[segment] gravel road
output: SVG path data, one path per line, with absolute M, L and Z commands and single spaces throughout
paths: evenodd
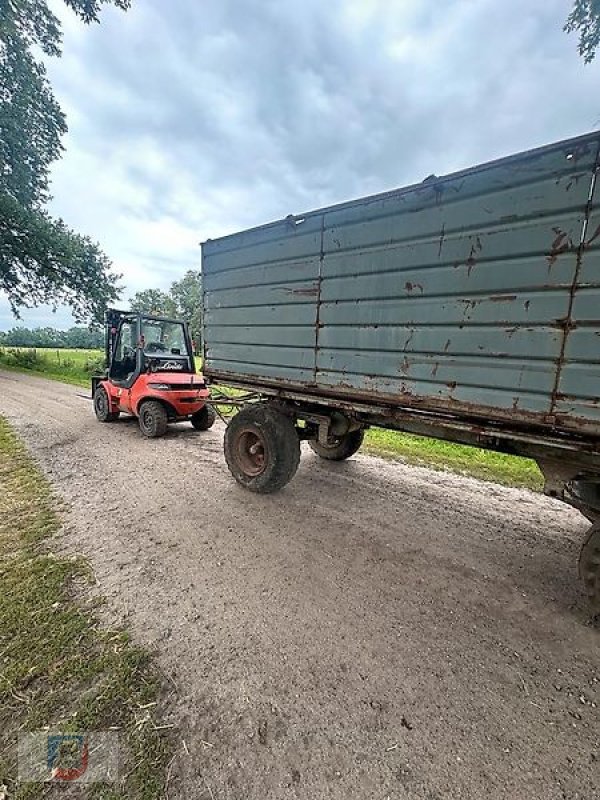
M 566 800 L 600 798 L 600 632 L 591 625 L 576 574 L 576 557 L 587 523 L 573 509 L 529 492 L 363 456 L 339 464 L 322 462 L 306 449 L 296 478 L 277 496 L 255 496 L 239 488 L 228 475 L 222 454 L 222 424 L 203 434 L 182 423 L 161 440 L 144 440 L 131 420 L 101 426 L 77 388 L 11 373 L 0 373 L 0 410 L 21 433 L 38 462 L 70 505 L 62 546 L 89 556 L 114 619 L 125 622 L 139 641 L 151 648 L 167 676 L 166 721 L 179 724 L 182 741 L 173 766 L 168 798 L 259 800 L 267 798 L 412 799 L 460 798 Z

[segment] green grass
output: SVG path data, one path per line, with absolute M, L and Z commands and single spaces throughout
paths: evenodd
M 500 454 L 490 451 L 382 429 L 372 429 L 367 433 L 364 451 L 386 458 L 397 459 L 438 469 L 444 469 L 507 485 L 541 490 L 544 481 L 535 462 L 519 457 Z M 90 375 L 100 370 L 103 354 L 100 350 L 36 350 L 25 348 L 0 348 L 0 366 L 27 372 L 41 376 L 82 386 L 90 386 Z M 201 370 L 203 359 L 196 357 L 196 367 Z M 235 394 L 237 390 L 225 389 L 230 394 Z
M 32 462 L 24 447 L 1 416 L 0 419 L 0 797 L 3 783 L 7 788 L 8 797 L 23 800 L 47 797 L 52 788 L 47 784 L 16 782 L 16 743 L 18 732 L 46 728 L 67 732 L 114 729 L 119 732 L 121 777 L 117 784 L 91 786 L 82 796 L 107 800 L 151 800 L 162 796 L 170 750 L 169 742 L 153 718 L 161 686 L 147 652 L 132 644 L 124 630 L 107 630 L 99 625 L 95 611 L 98 601 L 90 601 L 87 588 L 92 576 L 86 561 L 57 555 L 52 552 L 52 538 L 62 526 L 50 488 Z
M 87 350 L 2 347 L 0 351 L 0 367 L 25 372 L 52 379 L 81 386 L 89 386 L 91 375 L 101 372 L 103 368 L 103 350 Z
M 511 486 L 529 488 L 540 492 L 544 484 L 542 475 L 534 460 L 434 439 L 377 428 L 367 431 L 363 451 L 384 457 L 402 460 L 414 464 L 447 470 Z

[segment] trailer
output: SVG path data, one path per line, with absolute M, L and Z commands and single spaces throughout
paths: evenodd
M 228 466 L 238 483 L 255 492 L 279 491 L 293 476 L 300 461 L 300 440 L 306 440 L 319 456 L 340 461 L 359 450 L 366 427 L 378 426 L 534 458 L 545 477 L 545 492 L 578 508 L 592 523 L 580 555 L 580 573 L 596 611 L 600 610 L 600 187 L 596 184 L 600 162 L 600 133 L 596 132 L 439 177 L 432 175 L 419 184 L 305 213 L 202 244 L 204 307 L 204 373 L 212 382 L 245 390 L 244 401 L 226 429 L 224 448 Z

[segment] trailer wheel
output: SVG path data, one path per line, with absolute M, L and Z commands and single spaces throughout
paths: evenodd
M 233 417 L 226 430 L 224 440 L 224 454 L 229 469 L 236 480 L 247 489 L 259 493 L 271 493 L 279 490 L 289 482 L 297 470 L 300 458 L 300 442 L 293 421 L 281 412 L 262 404 L 253 404 L 243 408 Z
M 98 421 L 105 423 L 106 422 L 114 422 L 119 416 L 119 411 L 114 412 L 110 410 L 110 403 L 108 395 L 104 387 L 100 385 L 96 390 L 93 397 L 93 404 L 95 413 Z
M 212 406 L 205 404 L 201 409 L 193 414 L 190 418 L 191 423 L 196 430 L 205 431 L 212 427 L 216 419 L 216 414 Z
M 162 436 L 166 433 L 168 425 L 168 417 L 166 409 L 161 402 L 154 400 L 147 400 L 142 403 L 139 409 L 139 426 L 142 433 L 149 438 L 157 438 Z
M 360 449 L 364 438 L 364 430 L 361 427 L 342 436 L 332 438 L 331 443 L 324 445 L 316 440 L 309 440 L 309 445 L 314 452 L 322 458 L 327 460 L 340 461 L 344 460 L 352 456 Z
M 582 547 L 579 560 L 579 574 L 584 583 L 589 598 L 593 613 L 600 613 L 600 523 L 595 523 L 590 529 L 587 538 Z

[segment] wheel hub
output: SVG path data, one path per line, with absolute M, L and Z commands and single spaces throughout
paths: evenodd
M 261 474 L 264 470 L 266 465 L 264 441 L 258 432 L 253 429 L 241 430 L 238 436 L 236 446 L 238 461 L 246 475 L 251 476 L 256 476 Z

